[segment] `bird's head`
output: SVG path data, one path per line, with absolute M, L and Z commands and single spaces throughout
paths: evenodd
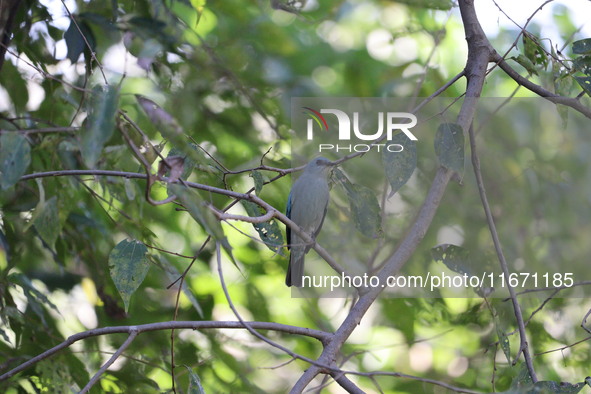
M 317 157 L 308 163 L 304 171 L 315 174 L 321 174 L 327 176 L 332 169 L 335 164 L 326 158 L 322 157 Z

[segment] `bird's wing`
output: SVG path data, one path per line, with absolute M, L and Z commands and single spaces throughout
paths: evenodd
M 286 215 L 291 221 L 291 216 L 292 198 L 292 194 L 290 191 L 288 198 L 286 209 Z M 290 226 L 286 225 L 286 235 L 287 245 L 288 249 L 290 249 L 291 239 L 291 231 Z
M 321 220 L 320 221 L 318 228 L 316 229 L 312 235 L 312 238 L 315 240 L 322 228 L 324 220 L 326 216 L 328 205 L 328 200 L 324 208 Z M 306 249 L 306 253 L 309 251 L 312 245 L 309 245 Z

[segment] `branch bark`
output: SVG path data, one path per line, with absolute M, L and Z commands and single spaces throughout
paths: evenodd
M 0 68 L 1 70 L 4 61 L 7 48 L 9 44 L 12 30 L 12 24 L 17 11 L 20 4 L 22 0 L 5 0 L 0 2 Z

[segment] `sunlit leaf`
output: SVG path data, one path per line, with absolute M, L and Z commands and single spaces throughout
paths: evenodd
M 26 171 L 31 161 L 30 151 L 30 147 L 25 136 L 21 134 L 8 132 L 0 135 L 0 185 L 2 189 L 7 189 L 15 184 Z
M 382 160 L 384 167 L 386 176 L 392 189 L 390 193 L 389 197 L 393 196 L 410 178 L 414 171 L 417 165 L 416 142 L 411 140 L 403 133 L 399 133 L 393 137 L 388 146 L 400 145 L 404 149 L 398 153 L 397 149 L 391 149 L 392 152 L 385 148 L 382 154 Z
M 464 135 L 462 127 L 460 125 L 451 123 L 443 123 L 438 128 L 435 140 L 435 152 L 441 165 L 462 175 L 464 170 Z
M 588 95 L 591 95 L 591 77 L 580 77 L 576 76 L 574 77 L 579 84 L 584 90 Z
M 104 146 L 112 136 L 115 126 L 115 118 L 118 107 L 119 97 L 119 93 L 117 88 L 110 85 L 105 87 L 97 86 L 95 87 L 89 101 L 88 110 L 89 114 L 81 136 L 80 145 L 81 152 L 85 163 L 89 168 L 94 168 L 100 156 Z
M 10 247 L 5 235 L 1 228 L 0 229 L 0 273 L 8 267 L 8 262 L 10 258 Z
M 111 277 L 121 296 L 125 305 L 125 311 L 128 311 L 131 297 L 141 284 L 145 278 L 150 268 L 150 264 L 147 257 L 147 247 L 139 241 L 135 240 L 123 240 L 110 252 L 108 263 Z

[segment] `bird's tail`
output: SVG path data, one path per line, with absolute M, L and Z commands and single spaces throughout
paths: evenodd
M 305 253 L 304 249 L 300 247 L 296 248 L 292 247 L 290 257 L 290 259 L 287 271 L 285 284 L 288 286 L 302 287 L 302 279 L 304 272 L 304 265 Z

